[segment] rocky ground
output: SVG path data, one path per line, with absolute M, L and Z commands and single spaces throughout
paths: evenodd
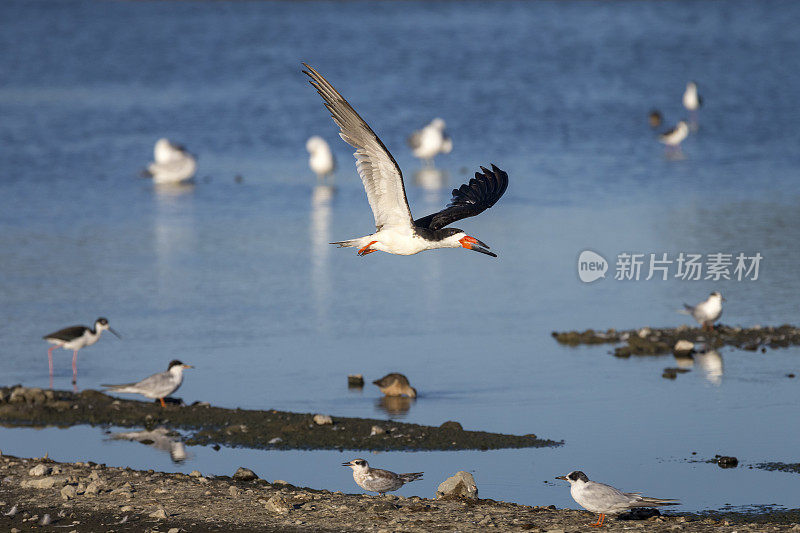
M 367 496 L 315 490 L 259 479 L 243 468 L 232 477 L 205 477 L 199 471 L 186 475 L 108 467 L 89 463 L 57 463 L 47 460 L 0 456 L 0 530 L 14 532 L 30 531 L 88 532 L 157 531 L 167 533 L 218 531 L 282 531 L 291 532 L 324 531 L 338 532 L 453 531 L 475 532 L 494 531 L 562 532 L 593 530 L 587 526 L 596 518 L 588 512 L 557 509 L 553 506 L 533 507 L 481 499 L 437 499 Z M 798 513 L 794 511 L 756 518 L 739 516 L 702 517 L 691 515 L 675 515 L 609 520 L 605 529 L 611 531 L 635 530 L 651 532 L 674 531 L 695 532 L 800 531 Z
M 632 355 L 658 355 L 672 353 L 679 341 L 687 341 L 701 349 L 715 349 L 724 346 L 731 346 L 750 351 L 773 349 L 800 345 L 800 328 L 788 325 L 777 327 L 761 327 L 743 328 L 718 325 L 711 331 L 705 331 L 700 328 L 682 326 L 675 328 L 652 328 L 646 327 L 635 330 L 620 330 L 611 329 L 604 331 L 587 330 L 583 331 L 553 332 L 552 335 L 559 343 L 572 346 L 598 344 L 620 344 L 614 348 L 614 355 L 618 357 L 628 357 Z
M 190 434 L 185 443 L 191 445 L 222 445 L 264 449 L 296 449 L 405 450 L 442 450 L 520 448 L 558 446 L 561 442 L 539 438 L 533 434 L 519 436 L 464 430 L 459 422 L 447 421 L 436 427 L 382 420 L 336 417 L 320 414 L 305 414 L 266 410 L 225 409 L 202 403 L 186 406 L 177 401 L 170 401 L 165 409 L 157 403 L 118 399 L 94 390 L 86 390 L 79 393 L 13 386 L 0 388 L 0 422 L 8 425 L 27 426 L 55 425 L 61 427 L 83 424 L 154 428 L 161 426 L 185 431 Z

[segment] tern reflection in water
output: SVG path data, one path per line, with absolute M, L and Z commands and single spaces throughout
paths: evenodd
M 309 229 L 311 245 L 310 249 L 311 257 L 311 268 L 310 272 L 314 306 L 317 317 L 318 324 L 323 325 L 327 323 L 327 315 L 330 286 L 330 274 L 328 266 L 328 255 L 330 247 L 330 229 L 332 209 L 331 205 L 335 192 L 335 186 L 328 184 L 318 184 L 313 189 L 311 199 L 311 207 Z
M 376 400 L 375 406 L 377 410 L 385 413 L 392 418 L 403 418 L 409 411 L 412 405 L 416 402 L 416 398 L 414 398 L 403 396 L 382 396 Z
M 724 371 L 722 356 L 715 350 L 708 350 L 692 355 L 676 355 L 675 359 L 677 367 L 683 369 L 690 369 L 697 365 L 704 373 L 704 378 L 710 383 L 717 386 L 721 384 Z
M 158 427 L 151 431 L 145 430 L 130 432 L 123 432 L 111 433 L 109 438 L 113 440 L 128 440 L 142 443 L 161 451 L 168 452 L 173 462 L 180 463 L 186 460 L 189 455 L 185 448 L 184 444 L 180 439 L 180 435 L 163 427 Z

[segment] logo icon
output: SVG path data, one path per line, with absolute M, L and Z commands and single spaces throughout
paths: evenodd
M 604 277 L 608 269 L 608 262 L 601 255 L 589 250 L 585 250 L 580 253 L 578 260 L 578 274 L 581 281 L 585 283 L 590 283 Z

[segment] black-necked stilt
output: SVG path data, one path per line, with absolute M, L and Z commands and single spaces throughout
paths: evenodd
M 445 228 L 452 222 L 477 215 L 493 205 L 504 193 L 508 184 L 508 175 L 492 164 L 492 171 L 481 167 L 483 174 L 477 173 L 470 182 L 453 191 L 453 197 L 448 207 L 441 211 L 417 220 L 412 218 L 405 192 L 401 170 L 386 147 L 368 125 L 334 87 L 313 68 L 304 63 L 312 84 L 325 101 L 325 105 L 340 128 L 343 140 L 355 148 L 356 166 L 361 177 L 375 220 L 377 232 L 360 238 L 332 243 L 344 247 L 359 247 L 358 255 L 364 255 L 377 251 L 401 255 L 412 255 L 425 250 L 441 248 L 466 248 L 495 257 L 494 253 L 488 251 L 488 246 L 458 228 Z
M 323 183 L 327 177 L 332 175 L 335 169 L 335 159 L 327 142 L 320 136 L 315 135 L 307 139 L 306 148 L 309 153 L 309 166 L 313 172 L 317 175 L 318 182 Z
M 713 291 L 708 298 L 694 306 L 684 304 L 684 310 L 679 311 L 685 314 L 689 314 L 701 325 L 704 330 L 709 329 L 713 329 L 714 322 L 718 320 L 722 313 L 722 302 L 726 301 L 718 291 Z
M 371 492 L 377 492 L 381 495 L 388 491 L 393 491 L 399 489 L 405 484 L 416 480 L 422 478 L 424 472 L 398 474 L 393 472 L 381 469 L 371 468 L 366 460 L 362 459 L 357 459 L 343 463 L 342 466 L 350 467 L 353 471 L 353 477 L 355 482 L 362 488 Z
M 648 122 L 651 128 L 656 129 L 660 127 L 663 121 L 663 117 L 659 110 L 654 109 L 649 112 L 648 118 Z
M 427 125 L 421 129 L 414 132 L 408 137 L 407 142 L 415 157 L 423 160 L 428 166 L 432 166 L 434 157 L 439 154 L 446 154 L 452 152 L 452 140 L 445 132 L 446 125 L 444 120 L 440 118 L 435 118 Z
M 82 348 L 96 343 L 103 331 L 108 330 L 117 337 L 121 338 L 119 334 L 110 327 L 107 319 L 101 317 L 96 320 L 93 328 L 85 326 L 76 326 L 68 327 L 44 336 L 43 339 L 55 345 L 48 349 L 50 385 L 52 389 L 53 371 L 53 363 L 52 352 L 57 348 L 61 348 L 73 351 L 72 370 L 73 368 L 73 378 L 72 383 L 76 385 L 77 379 L 77 353 Z
M 689 81 L 684 92 L 682 100 L 683 106 L 690 112 L 690 121 L 693 130 L 696 130 L 698 121 L 698 111 L 703 102 L 702 98 L 698 93 L 698 89 L 696 83 L 693 81 Z
M 659 135 L 659 141 L 667 146 L 666 148 L 669 155 L 678 155 L 682 152 L 680 146 L 689 134 L 689 129 L 687 123 L 684 121 L 679 121 L 675 127 Z
M 101 385 L 108 391 L 120 393 L 126 393 L 139 394 L 151 399 L 158 399 L 163 407 L 166 407 L 164 398 L 176 391 L 182 384 L 184 369 L 193 368 L 191 365 L 184 364 L 178 360 L 173 360 L 170 363 L 167 371 L 156 373 L 136 383 L 121 384 L 117 385 L 105 384 Z
M 379 379 L 372 382 L 377 385 L 385 396 L 402 396 L 404 395 L 413 398 L 417 397 L 417 390 L 410 386 L 409 381 L 405 375 L 398 373 L 391 373 Z
M 596 527 L 601 527 L 605 519 L 605 515 L 617 515 L 638 507 L 656 507 L 670 505 L 678 505 L 677 500 L 656 498 L 643 496 L 639 493 L 625 493 L 609 485 L 592 481 L 581 471 L 573 471 L 566 475 L 559 476 L 554 479 L 567 480 L 570 484 L 571 497 L 582 507 L 591 512 L 599 514 L 597 523 L 590 525 Z
M 176 184 L 191 179 L 194 175 L 197 169 L 196 159 L 192 154 L 188 152 L 184 146 L 173 143 L 166 138 L 162 138 L 157 141 L 154 150 L 154 162 L 149 165 L 143 174 L 147 177 L 152 177 L 154 183 L 159 184 Z

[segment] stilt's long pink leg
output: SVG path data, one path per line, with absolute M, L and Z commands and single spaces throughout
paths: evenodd
M 73 356 L 72 364 L 73 374 L 73 378 L 72 383 L 75 384 L 77 383 L 77 354 L 78 352 L 79 351 L 75 350 Z

